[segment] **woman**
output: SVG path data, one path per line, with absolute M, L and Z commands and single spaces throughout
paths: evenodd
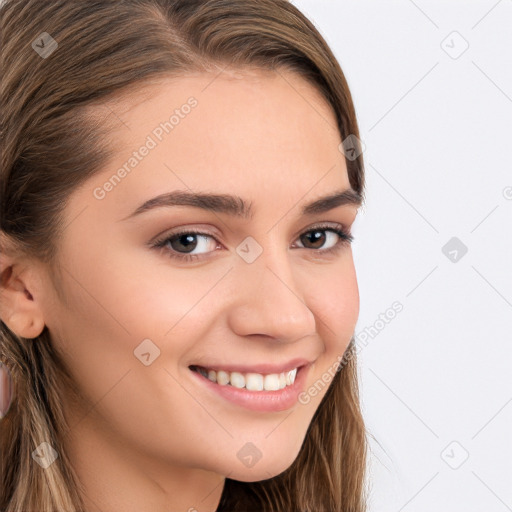
M 10 0 L 1 5 L 3 43 L 1 211 L 1 355 L 12 379 L 13 401 L 2 419 L 2 511 L 296 511 L 365 511 L 364 488 L 366 437 L 359 404 L 353 333 L 360 308 L 351 246 L 351 226 L 363 199 L 364 177 L 355 112 L 348 86 L 336 59 L 313 25 L 290 3 L 283 0 L 110 0 L 79 2 L 68 0 Z

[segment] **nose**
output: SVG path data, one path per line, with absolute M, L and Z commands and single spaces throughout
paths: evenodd
M 316 330 L 315 316 L 306 303 L 303 291 L 311 282 L 298 282 L 290 266 L 290 259 L 286 251 L 269 249 L 265 249 L 255 261 L 249 264 L 240 259 L 231 273 L 231 278 L 236 281 L 232 286 L 236 291 L 233 295 L 233 300 L 230 304 L 228 316 L 231 329 L 240 336 L 257 335 L 270 337 L 282 342 L 291 342 L 315 334 Z

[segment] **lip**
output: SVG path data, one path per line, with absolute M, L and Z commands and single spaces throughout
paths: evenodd
M 199 366 L 208 369 L 217 371 L 222 370 L 228 372 L 251 373 L 258 373 L 266 375 L 271 374 L 277 374 L 290 371 L 296 368 L 310 364 L 309 360 L 302 358 L 296 358 L 284 363 L 278 364 L 273 364 L 265 363 L 253 365 L 239 365 L 219 363 L 205 364 L 197 363 L 189 366 Z
M 249 391 L 244 388 L 240 389 L 230 385 L 220 385 L 211 381 L 199 373 L 189 369 L 190 372 L 200 385 L 214 394 L 223 398 L 228 401 L 237 405 L 253 411 L 264 412 L 276 412 L 288 410 L 298 403 L 298 396 L 304 390 L 306 379 L 312 363 L 308 363 L 299 367 L 294 384 L 281 390 L 271 391 Z M 298 367 L 294 366 L 290 370 Z

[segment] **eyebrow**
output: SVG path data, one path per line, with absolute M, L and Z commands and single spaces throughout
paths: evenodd
M 241 197 L 232 195 L 193 192 L 185 191 L 175 191 L 165 193 L 148 200 L 141 205 L 132 213 L 120 220 L 123 221 L 129 219 L 148 211 L 156 208 L 178 206 L 190 206 L 246 219 L 252 218 L 253 214 L 252 205 L 244 201 Z M 359 193 L 350 188 L 338 191 L 317 199 L 303 206 L 301 210 L 301 215 L 312 215 L 326 212 L 341 206 L 361 206 L 363 199 Z

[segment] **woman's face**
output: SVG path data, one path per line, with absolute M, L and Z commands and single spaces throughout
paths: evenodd
M 303 211 L 307 205 L 350 188 L 344 156 L 338 148 L 341 141 L 333 112 L 315 88 L 293 73 L 252 71 L 244 73 L 201 74 L 155 82 L 145 89 L 149 94 L 110 104 L 100 111 L 119 118 L 109 142 L 116 148 L 115 159 L 71 195 L 64 212 L 66 228 L 59 242 L 60 294 L 48 286 L 43 300 L 45 324 L 88 403 L 67 407 L 72 435 L 105 437 L 105 452 L 117 449 L 144 462 L 205 471 L 243 481 L 264 480 L 280 473 L 293 464 L 313 416 L 327 390 L 324 378 L 344 353 L 354 331 L 359 309 L 359 296 L 351 247 L 335 230 L 348 230 L 355 219 L 358 205 L 332 202 Z M 215 383 L 190 369 L 192 365 L 220 371 L 219 380 L 239 370 L 232 378 L 235 385 Z M 280 372 L 301 366 L 294 385 L 277 392 L 271 386 L 287 384 Z M 223 197 L 204 201 L 185 199 L 194 194 L 215 194 Z M 298 394 L 316 383 L 319 391 L 298 402 Z M 257 389 L 265 382 L 270 392 L 236 388 L 245 382 Z M 250 214 L 242 215 L 242 199 Z M 181 202 L 171 194 L 182 193 Z

